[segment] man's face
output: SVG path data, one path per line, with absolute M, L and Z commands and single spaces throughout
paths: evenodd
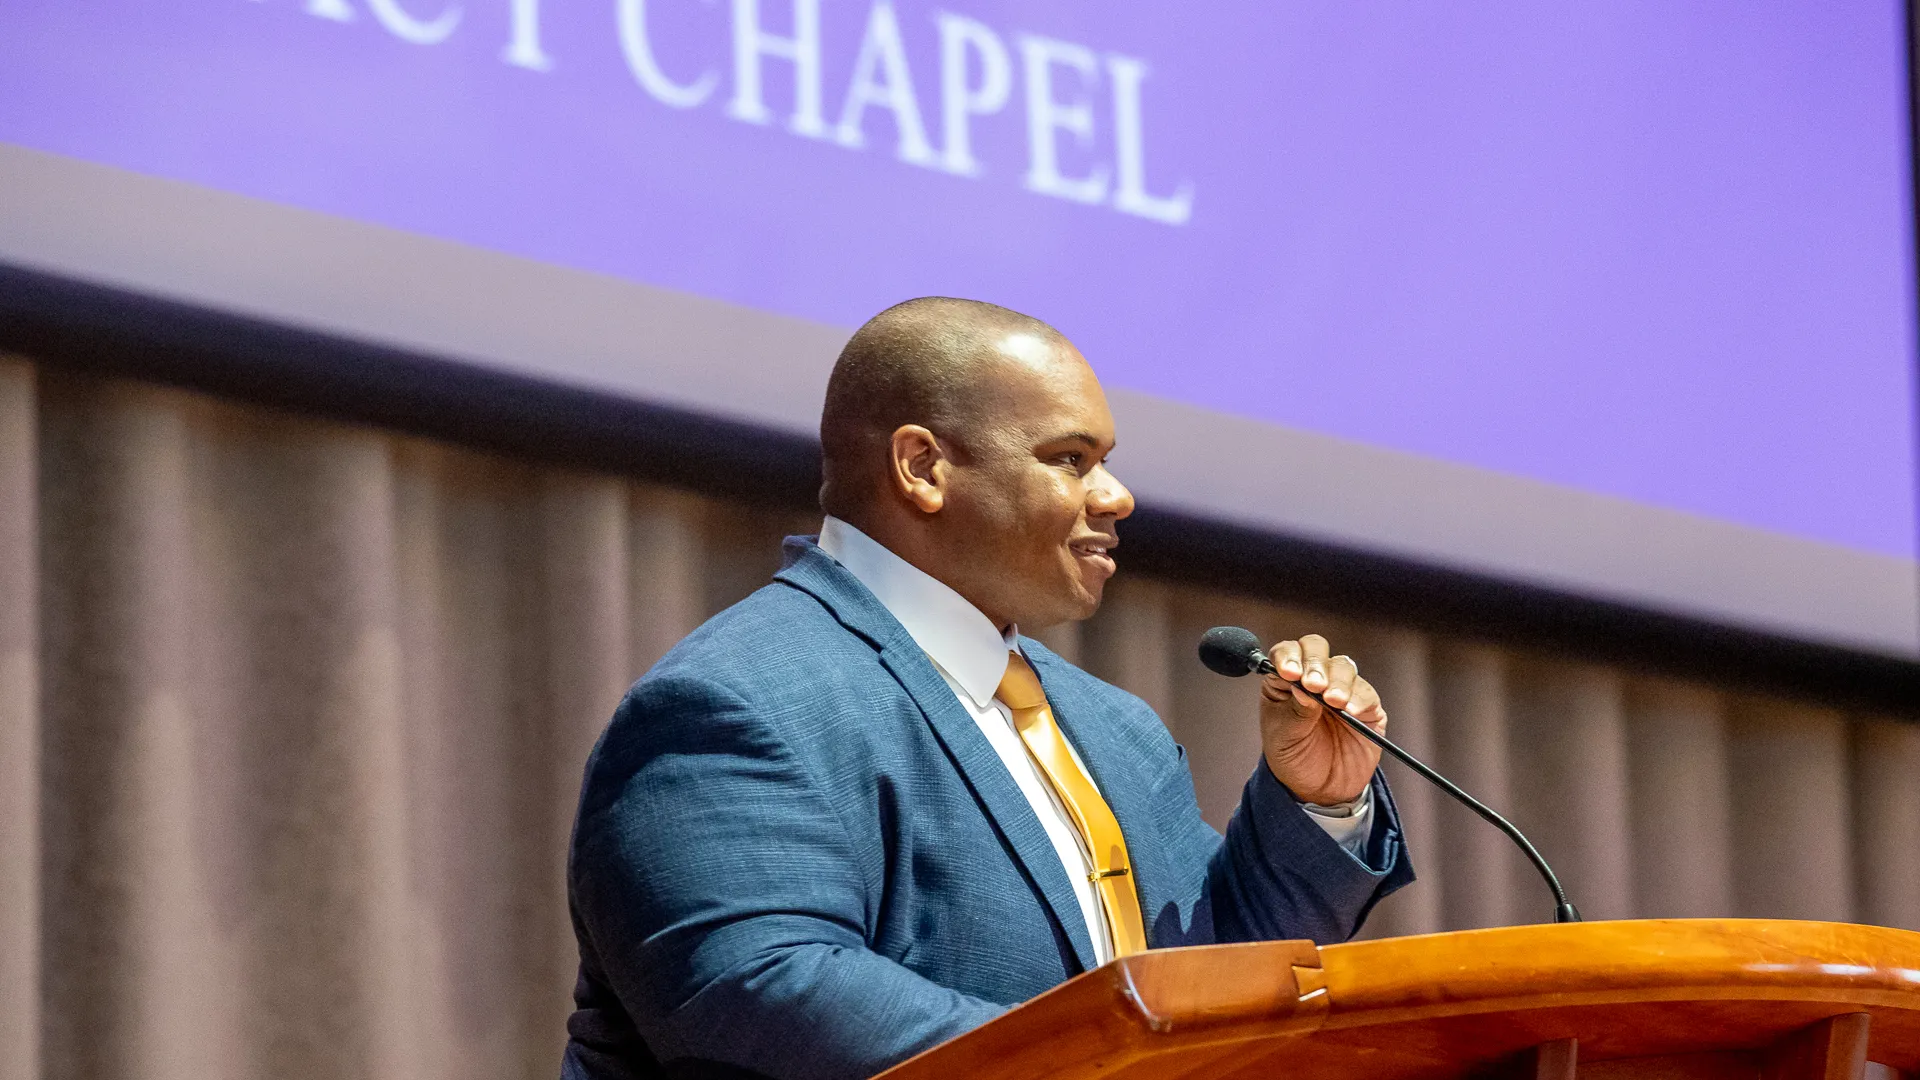
M 983 423 L 953 466 L 943 522 L 968 558 L 958 574 L 960 591 L 997 622 L 1036 628 L 1089 617 L 1098 608 L 1106 581 L 1115 571 L 1116 522 L 1133 512 L 1133 497 L 1105 466 L 1115 440 L 1113 419 L 1096 377 L 1072 345 L 1018 333 L 1002 340 L 998 350 L 1009 360 L 991 379 L 983 398 Z

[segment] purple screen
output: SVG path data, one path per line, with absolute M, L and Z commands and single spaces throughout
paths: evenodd
M 987 298 L 1049 319 L 1077 341 L 1109 384 L 1283 425 L 1877 553 L 1916 555 L 1912 235 L 1902 19 L 1895 0 L 1390 4 L 1332 0 L 1258 4 L 876 3 L 847 0 L 3 0 L 0 4 L 0 141 L 850 328 L 892 301 L 926 292 Z

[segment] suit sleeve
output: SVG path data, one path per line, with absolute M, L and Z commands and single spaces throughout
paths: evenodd
M 868 1076 L 998 1015 L 1003 1007 L 938 986 L 866 947 L 871 897 L 848 832 L 827 798 L 772 723 L 722 688 L 701 680 L 669 678 L 644 682 L 623 702 L 590 766 L 576 830 L 569 876 L 576 917 L 607 981 L 660 1061 L 702 1060 L 795 1080 Z
M 1318 826 L 1263 762 L 1257 763 L 1223 837 L 1201 818 L 1183 751 L 1176 750 L 1176 760 L 1162 778 L 1158 801 L 1168 821 L 1184 823 L 1175 827 L 1175 858 L 1188 865 L 1187 886 L 1196 895 L 1180 898 L 1191 906 L 1184 926 L 1168 926 L 1155 934 L 1155 945 L 1215 943 L 1302 938 L 1326 944 L 1348 940 L 1358 931 L 1375 902 L 1414 879 L 1386 778 L 1377 771 L 1372 781 L 1375 820 L 1363 856 L 1355 856 Z

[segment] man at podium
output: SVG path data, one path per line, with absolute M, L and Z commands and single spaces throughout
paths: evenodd
M 562 1076 L 847 1078 L 872 1075 L 1112 957 L 1151 947 L 1282 938 L 1347 939 L 1378 899 L 1413 879 L 1376 749 L 1289 685 L 1298 682 L 1380 730 L 1387 719 L 1375 690 L 1318 635 L 1274 646 L 1281 675 L 1261 685 L 1262 754 L 1223 838 L 1201 819 L 1183 753 L 1146 703 L 1077 669 L 1019 631 L 1089 617 L 1098 606 L 1132 496 L 1106 467 L 1115 427 L 1099 384 L 1078 350 L 1046 323 L 987 303 L 926 297 L 887 309 L 852 336 L 831 375 L 822 420 L 825 519 L 818 538 L 788 538 L 775 580 L 689 635 L 627 693 L 588 762 L 570 856 L 569 891 L 582 961 Z

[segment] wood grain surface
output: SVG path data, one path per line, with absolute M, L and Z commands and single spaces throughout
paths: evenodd
M 1642 920 L 1516 927 L 1316 946 L 1296 941 L 1156 950 L 1115 961 L 1016 1008 L 1003 1018 L 888 1071 L 886 1080 L 1080 1078 L 1391 1080 L 1515 1077 L 1598 1080 L 1920 1080 L 1920 934 L 1874 926 L 1766 920 Z

